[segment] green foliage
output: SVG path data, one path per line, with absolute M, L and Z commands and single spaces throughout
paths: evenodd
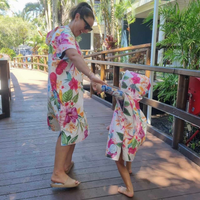
M 15 57 L 22 57 L 23 55 L 24 54 L 19 54 Z
M 6 10 L 7 11 L 10 7 L 10 6 L 8 2 L 8 0 L 0 0 L 0 14 L 4 14 Z
M 1 37 L 0 44 L 0 48 L 4 48 L 2 47 L 9 48 L 15 48 L 19 46 L 21 44 L 25 44 L 25 42 L 33 31 L 33 26 L 28 22 L 24 21 L 20 18 L 16 17 L 12 17 L 6 16 L 7 17 L 1 16 L 0 17 L 0 39 Z
M 115 4 L 115 11 L 114 15 L 116 20 L 115 25 L 118 31 L 118 40 L 121 38 L 121 21 L 123 20 L 127 20 L 128 26 L 133 23 L 135 22 L 135 9 L 134 4 L 135 0 L 126 0 L 122 1 L 118 0 Z M 130 44 L 130 32 L 129 34 L 129 46 Z M 121 42 L 119 41 L 118 41 L 118 44 Z
M 162 102 L 170 101 L 174 107 L 176 103 L 176 98 L 178 82 L 178 75 L 172 74 L 165 74 L 163 78 L 162 79 L 161 77 L 162 81 L 156 83 L 156 85 L 154 87 L 154 91 L 157 90 L 158 90 L 158 100 Z
M 128 23 L 129 24 L 134 23 L 135 19 L 135 8 L 133 2 L 134 4 L 135 0 L 125 0 L 123 1 L 119 1 L 119 2 L 115 4 L 115 16 L 116 18 L 121 20 L 122 19 L 126 19 Z M 128 10 L 128 14 L 127 12 Z
M 0 51 L 0 53 L 4 53 L 8 55 L 13 59 L 13 57 L 17 56 L 16 55 L 15 51 L 12 49 L 6 48 L 2 48 Z
M 33 51 L 33 55 L 34 54 L 44 55 L 48 53 L 48 47 L 45 42 L 46 36 L 45 38 L 45 34 L 43 34 L 38 30 L 39 31 L 35 31 L 28 39 L 26 43 L 30 46 L 34 48 L 31 50 Z
M 174 4 L 170 3 L 164 6 L 161 6 L 159 10 L 159 15 L 162 15 L 165 20 L 164 24 L 160 26 L 161 30 L 166 34 L 166 38 L 162 41 L 157 45 L 165 46 L 169 46 L 164 54 L 166 59 L 172 61 L 176 61 L 180 62 L 183 66 L 183 68 L 194 69 L 198 69 L 200 61 L 200 33 L 197 27 L 200 27 L 200 0 L 191 0 L 187 7 L 180 11 L 179 5 L 177 2 Z M 151 14 L 145 21 L 147 23 L 151 22 L 152 16 Z

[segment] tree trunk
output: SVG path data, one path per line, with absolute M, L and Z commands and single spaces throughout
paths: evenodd
M 114 39 L 115 34 L 115 30 L 114 23 L 115 19 L 114 18 L 114 0 L 111 0 L 111 33 Z
M 51 17 L 51 0 L 47 0 L 48 7 L 47 5 L 48 9 L 48 20 L 49 26 L 49 30 L 52 30 Z M 54 1 L 55 0 L 53 0 L 53 1 Z
M 57 27 L 58 25 L 58 13 L 57 12 L 58 8 L 58 4 L 57 0 L 53 0 L 52 3 L 53 10 L 52 8 L 53 12 L 53 28 Z
M 45 0 L 44 3 L 45 14 L 46 28 L 47 31 L 50 31 L 49 27 L 48 16 L 47 3 L 47 1 Z
M 95 0 L 90 0 L 90 3 L 92 7 L 94 15 L 95 15 L 95 17 L 99 31 L 100 37 L 100 45 L 102 45 L 103 41 L 103 37 L 100 23 L 97 17 L 96 11 L 95 10 L 93 1 Z
M 62 24 L 62 17 L 63 11 L 61 3 L 61 0 L 59 0 L 58 5 L 58 25 L 61 26 Z

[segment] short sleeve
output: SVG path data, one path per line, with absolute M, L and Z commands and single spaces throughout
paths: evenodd
M 52 38 L 51 43 L 51 44 L 53 48 L 53 55 L 54 59 L 56 57 L 58 58 L 63 57 L 63 53 L 65 56 L 65 51 L 68 49 L 77 49 L 76 46 L 76 41 L 74 36 L 69 29 L 64 27 L 57 30 Z

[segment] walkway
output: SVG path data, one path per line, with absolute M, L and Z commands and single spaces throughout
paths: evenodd
M 114 162 L 105 157 L 105 148 L 107 137 L 107 132 L 106 127 L 110 122 L 112 115 L 112 110 L 99 103 L 85 94 L 85 107 L 90 127 L 91 133 L 87 140 L 77 145 L 73 158 L 75 165 L 70 174 L 73 178 L 80 180 L 82 183 L 78 188 L 72 189 L 54 189 L 50 188 L 50 179 L 53 168 L 55 143 L 57 138 L 57 134 L 48 130 L 46 123 L 46 98 L 47 92 L 46 88 L 47 80 L 47 75 L 41 72 L 22 69 L 11 69 L 12 87 L 12 101 L 11 118 L 0 121 L 0 200 L 32 199 L 37 200 L 84 200 L 88 199 L 103 200 L 122 200 L 129 199 L 122 195 L 117 193 L 117 185 L 124 185 Z M 135 195 L 134 200 L 151 200 L 155 199 L 170 200 L 200 200 L 200 168 L 182 155 L 160 140 L 149 133 L 148 132 L 147 140 L 138 152 L 132 166 L 133 174 L 131 178 L 135 189 Z

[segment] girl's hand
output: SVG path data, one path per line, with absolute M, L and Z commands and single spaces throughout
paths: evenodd
M 97 94 L 100 94 L 102 92 L 101 89 L 101 85 L 97 83 L 93 82 L 91 82 L 92 87 L 95 92 L 97 92 Z

